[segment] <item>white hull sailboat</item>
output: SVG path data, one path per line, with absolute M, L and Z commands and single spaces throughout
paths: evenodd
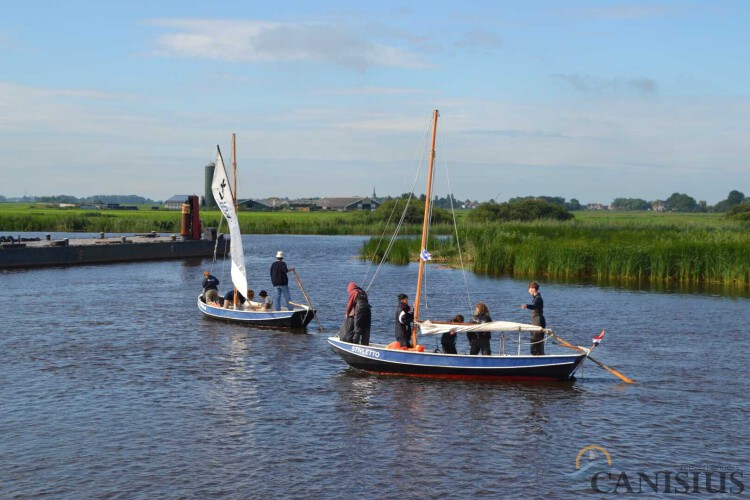
M 243 304 L 226 308 L 220 303 L 207 303 L 202 293 L 197 300 L 198 309 L 208 318 L 234 322 L 253 326 L 272 327 L 303 328 L 309 324 L 317 312 L 309 305 L 290 303 L 291 309 L 276 310 L 265 308 L 264 304 L 248 300 Z M 231 188 L 218 144 L 212 186 L 212 190 L 215 200 L 229 227 L 231 239 L 230 251 L 231 261 L 231 279 L 236 292 L 244 297 L 248 296 L 246 269 L 241 234 L 236 212 L 236 180 L 234 192 Z M 232 149 L 234 177 L 236 178 L 235 137 L 233 133 Z

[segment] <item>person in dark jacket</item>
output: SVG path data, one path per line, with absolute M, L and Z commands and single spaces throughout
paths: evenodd
M 349 342 L 365 345 L 369 345 L 370 332 L 371 328 L 371 309 L 366 292 L 361 288 L 357 286 L 355 282 L 350 282 L 347 288 L 349 294 L 349 298 L 345 313 L 345 335 Z
M 231 308 L 235 306 L 234 301 L 234 296 L 235 290 L 231 289 L 224 294 L 224 299 L 223 308 Z M 246 298 L 237 290 L 237 301 L 236 308 L 240 308 L 246 302 Z M 252 300 L 254 296 L 254 290 L 248 290 L 248 294 L 249 300 Z
M 546 329 L 546 320 L 544 316 L 544 305 L 543 300 L 539 292 L 539 285 L 536 281 L 529 283 L 528 291 L 532 298 L 532 303 L 520 305 L 522 309 L 527 309 L 531 311 L 531 325 L 540 326 Z M 544 340 L 545 336 L 544 332 L 531 332 L 531 347 L 530 351 L 532 355 L 544 355 Z
M 280 312 L 281 304 L 281 298 L 284 297 L 287 309 L 291 310 L 292 308 L 290 304 L 291 300 L 289 290 L 287 273 L 294 271 L 294 267 L 288 268 L 285 262 L 283 262 L 284 256 L 283 251 L 278 251 L 276 255 L 276 260 L 272 265 L 270 271 L 271 280 L 276 292 L 275 310 Z
M 218 290 L 219 280 L 214 276 L 209 273 L 209 271 L 204 271 L 203 275 L 204 279 L 202 284 L 204 300 L 206 304 L 212 303 L 217 301 L 218 295 Z
M 444 333 L 441 337 L 441 342 L 443 353 L 450 354 L 457 354 L 456 345 L 456 330 L 454 329 Z M 463 323 L 464 319 L 463 315 L 458 314 L 449 321 L 452 323 Z
M 395 337 L 402 347 L 412 347 L 411 343 L 413 315 L 412 310 L 408 303 L 408 297 L 404 294 L 398 294 L 398 304 L 396 314 Z
M 480 353 L 483 355 L 491 355 L 490 341 L 491 339 L 491 332 L 467 332 L 470 344 L 470 355 L 476 355 Z M 492 322 L 487 305 L 486 304 L 479 302 L 476 306 L 471 322 L 475 324 L 486 323 Z

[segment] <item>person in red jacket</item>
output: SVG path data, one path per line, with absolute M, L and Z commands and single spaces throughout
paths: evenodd
M 349 296 L 345 313 L 345 321 L 346 337 L 351 339 L 350 342 L 365 345 L 369 345 L 369 341 L 371 326 L 371 310 L 366 292 L 358 286 L 354 282 L 350 282 L 347 288 Z

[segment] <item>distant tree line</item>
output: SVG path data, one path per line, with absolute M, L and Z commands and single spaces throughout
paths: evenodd
M 115 204 L 128 205 L 151 204 L 159 204 L 162 202 L 135 195 L 96 195 L 81 198 L 69 195 L 56 195 L 54 196 L 27 196 L 17 199 L 17 201 L 24 202 L 54 203 L 77 204 Z M 0 202 L 9 200 L 4 196 L 0 195 Z
M 719 202 L 715 206 L 710 206 L 704 201 L 697 201 L 692 197 L 686 194 L 675 192 L 661 204 L 664 211 L 683 212 L 711 212 L 724 213 L 744 203 L 750 203 L 750 198 L 748 198 L 741 192 L 733 189 L 729 194 L 726 199 Z M 612 202 L 612 207 L 617 210 L 648 210 L 652 208 L 655 202 L 649 202 L 645 200 L 636 198 L 617 198 Z
M 525 207 L 538 216 L 532 218 L 557 218 L 566 216 L 560 214 L 587 208 L 574 198 L 567 200 L 563 197 L 555 196 L 531 196 L 510 198 L 507 203 L 496 203 L 494 199 L 480 204 L 475 200 L 460 201 L 451 194 L 445 197 L 434 196 L 433 207 L 437 209 L 459 208 L 468 204 L 478 205 L 482 209 L 477 217 L 484 217 L 491 213 L 500 218 L 506 218 L 510 212 L 518 214 L 518 207 Z M 725 199 L 712 206 L 703 201 L 697 201 L 689 195 L 675 192 L 665 200 L 648 201 L 640 198 L 615 198 L 611 205 L 612 209 L 633 211 L 654 209 L 658 203 L 660 210 L 676 212 L 709 212 L 724 213 L 733 218 L 750 218 L 750 198 L 737 190 L 732 190 Z M 45 196 L 27 196 L 9 199 L 0 194 L 0 202 L 11 201 L 83 204 L 113 204 L 130 205 L 159 204 L 162 202 L 135 195 L 96 195 L 83 198 L 67 195 Z M 411 196 L 424 203 L 425 195 L 414 195 L 407 192 L 395 197 L 388 196 L 383 200 L 394 200 L 405 199 Z M 565 211 L 558 213 L 546 206 L 562 207 Z M 525 203 L 530 201 L 542 202 L 546 205 L 538 203 Z M 394 206 L 389 204 L 390 209 Z

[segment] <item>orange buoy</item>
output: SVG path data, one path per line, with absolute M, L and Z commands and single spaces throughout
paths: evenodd
M 399 342 L 398 341 L 394 341 L 392 342 L 385 347 L 388 349 L 393 349 L 397 350 L 401 349 L 401 346 Z
M 416 347 L 416 351 L 419 352 L 424 352 L 425 349 L 423 345 L 417 345 Z

